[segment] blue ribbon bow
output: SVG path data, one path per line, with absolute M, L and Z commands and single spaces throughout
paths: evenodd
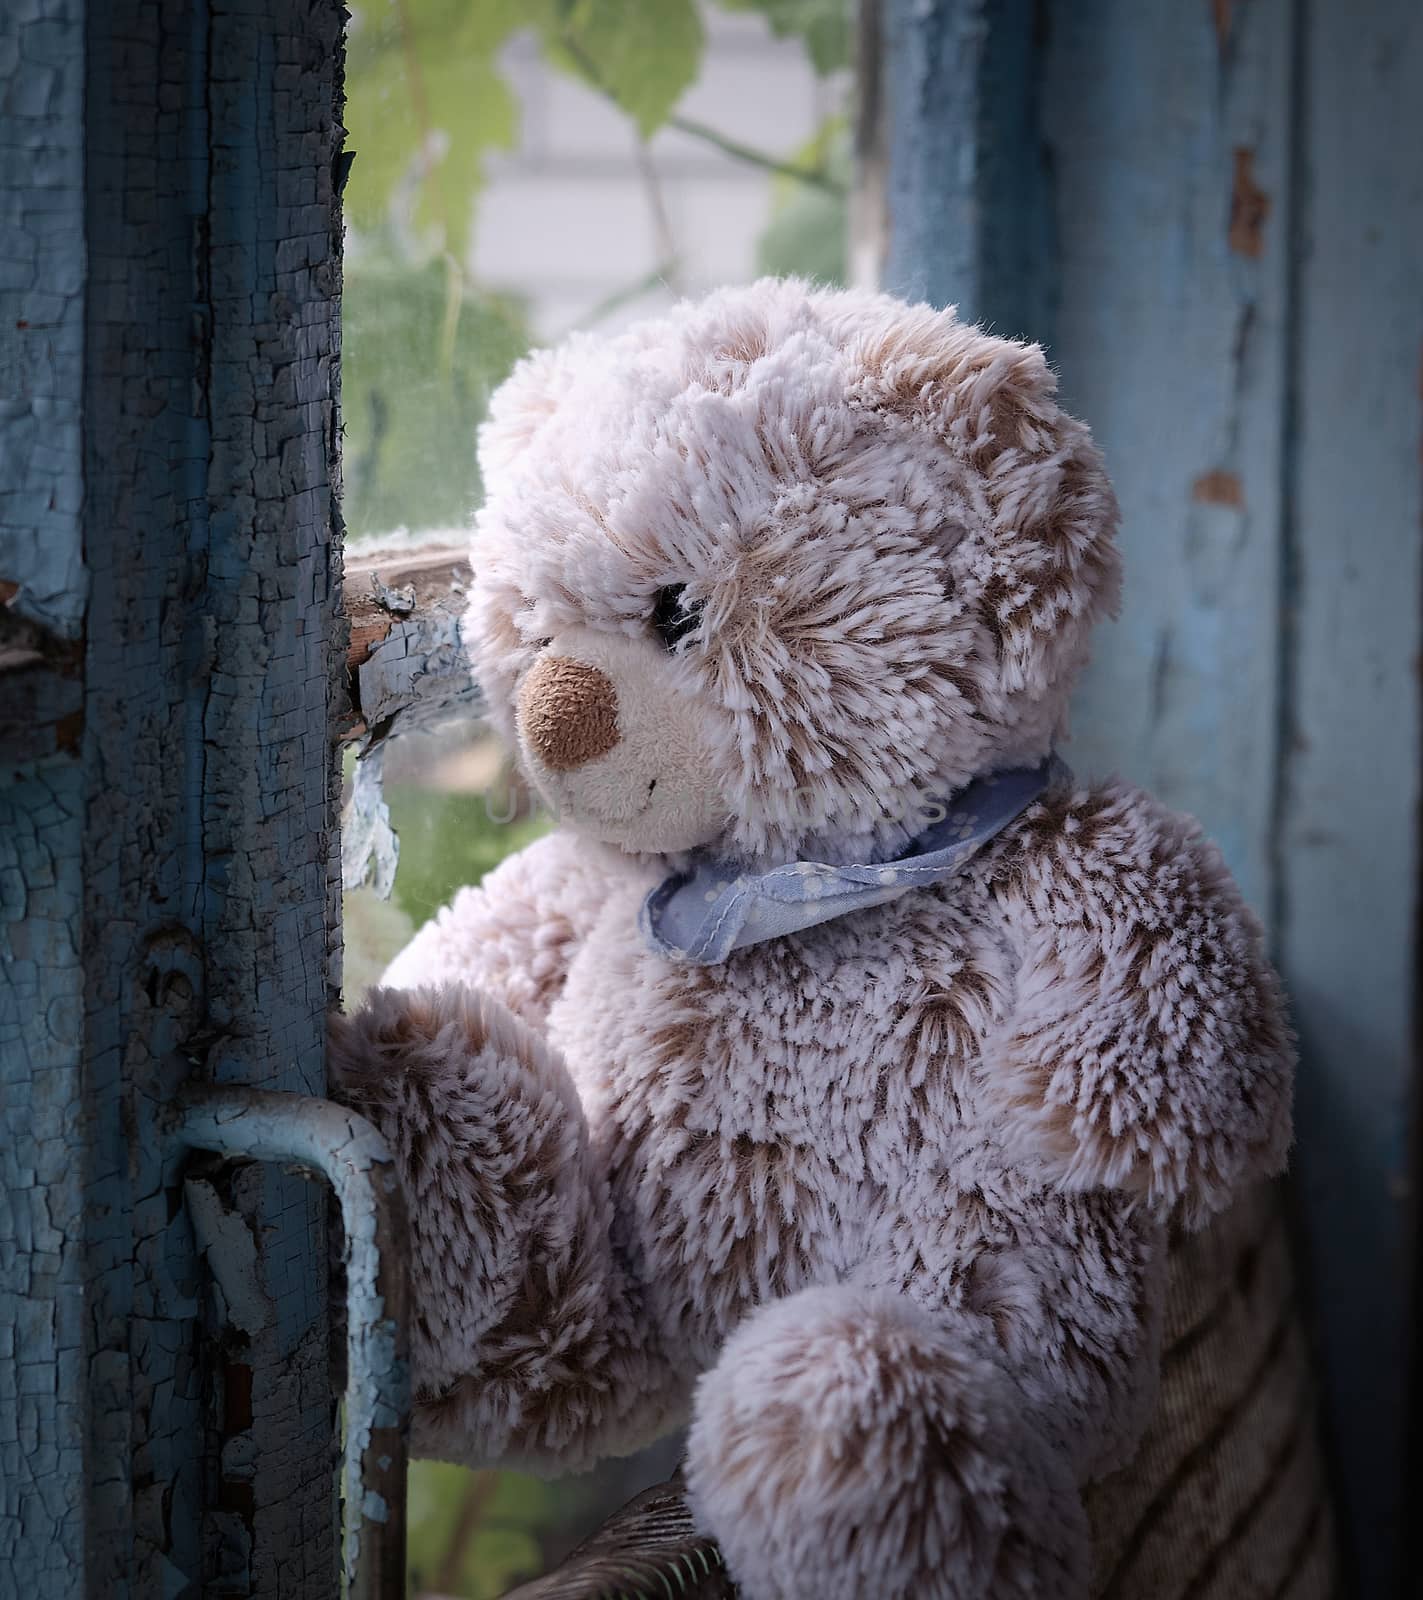
M 884 862 L 839 866 L 798 860 L 758 873 L 741 872 L 711 857 L 697 863 L 691 872 L 672 875 L 647 895 L 639 914 L 639 927 L 649 947 L 660 955 L 704 965 L 721 963 L 733 951 L 898 898 L 911 889 L 948 880 L 1050 786 L 1070 774 L 1055 755 L 1036 766 L 1009 770 L 975 781 L 949 798 L 925 803 L 943 814 L 896 857 Z

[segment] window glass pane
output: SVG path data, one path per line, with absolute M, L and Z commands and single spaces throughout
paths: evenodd
M 350 561 L 389 545 L 466 543 L 481 493 L 473 442 L 490 393 L 524 351 L 578 329 L 615 330 L 684 296 L 773 271 L 844 280 L 849 141 L 848 0 L 363 0 L 353 4 L 347 81 L 349 146 L 343 348 L 344 503 Z M 346 1003 L 352 1006 L 418 927 L 455 892 L 549 825 L 484 727 L 469 719 L 384 741 L 384 793 L 401 846 L 390 899 L 365 886 L 346 895 Z M 561 1483 L 417 1463 L 411 1483 L 411 1592 L 493 1597 L 556 1560 L 611 1509 L 676 1463 L 677 1442 Z

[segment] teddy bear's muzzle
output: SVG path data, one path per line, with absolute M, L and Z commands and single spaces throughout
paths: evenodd
M 544 655 L 533 665 L 519 690 L 520 729 L 531 752 L 550 772 L 569 772 L 613 750 L 619 741 L 617 692 L 611 680 L 596 666 L 561 655 Z
M 530 779 L 559 820 L 600 841 L 638 852 L 662 852 L 697 848 L 722 832 L 729 809 L 718 782 L 712 755 L 710 720 L 689 664 L 676 659 L 651 637 L 574 625 L 545 643 L 521 680 L 516 693 L 516 730 Z

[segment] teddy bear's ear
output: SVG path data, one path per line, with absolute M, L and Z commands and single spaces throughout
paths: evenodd
M 1054 428 L 1061 416 L 1055 401 L 1056 380 L 1039 346 L 1000 338 L 959 320 L 954 309 L 902 304 L 882 295 L 845 308 L 846 326 L 838 330 L 852 370 L 852 398 L 860 407 L 920 420 L 961 444 L 984 470 L 999 453 L 1015 447 L 1034 454 L 1052 449 Z
M 478 431 L 478 450 L 481 475 L 487 483 L 514 463 L 554 415 L 568 386 L 571 365 L 568 347 L 551 350 L 537 350 L 522 358 L 491 397 L 488 414 Z
M 992 526 L 992 569 L 979 598 L 985 628 L 994 640 L 1008 690 L 1063 677 L 1085 648 L 1085 630 L 1096 617 L 1115 610 L 1120 573 L 1113 540 L 1118 510 L 1102 460 L 1086 428 L 1058 407 L 1055 377 L 1040 347 L 998 337 L 959 320 L 953 311 L 905 305 L 885 296 L 863 296 L 827 304 L 821 317 L 840 319 L 833 333 L 846 357 L 850 403 L 879 417 L 906 421 L 943 441 L 961 461 L 977 472 Z

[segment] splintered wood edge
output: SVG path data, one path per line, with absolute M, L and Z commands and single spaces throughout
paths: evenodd
M 433 546 L 404 549 L 348 550 L 344 576 L 345 611 L 351 625 L 346 668 L 353 678 L 398 621 L 419 622 L 422 617 L 460 607 L 473 575 L 467 549 L 456 546 Z M 378 593 L 377 581 L 387 590 L 413 590 L 413 605 L 408 609 L 393 606 Z

